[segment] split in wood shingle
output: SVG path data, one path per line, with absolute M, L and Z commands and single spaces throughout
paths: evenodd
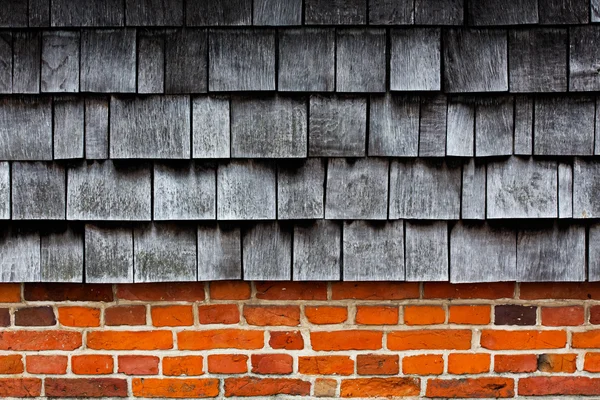
M 310 159 L 280 163 L 277 176 L 278 180 L 277 187 L 277 195 L 278 219 L 320 219 L 324 217 L 324 196 L 325 168 L 326 160 L 315 158 Z
M 199 225 L 197 234 L 198 236 L 198 281 L 223 280 L 242 279 L 241 253 L 242 249 L 240 228 L 234 224 L 230 225 L 222 223 L 217 223 Z
M 293 280 L 298 281 L 324 281 L 339 280 L 341 271 L 341 224 L 337 222 L 322 220 L 318 220 L 310 223 L 295 225 L 293 237 Z
M 104 27 L 123 26 L 124 22 L 124 6 L 125 4 L 123 0 L 51 0 L 51 22 L 53 27 Z
M 461 218 L 465 220 L 482 220 L 486 218 L 486 165 L 475 159 L 471 159 L 463 166 L 462 177 L 462 187 Z
M 303 7 L 303 0 L 253 0 L 253 24 L 260 26 L 278 26 L 301 25 L 302 21 Z
M 444 157 L 446 153 L 447 112 L 447 100 L 446 96 L 437 95 L 432 97 L 421 97 L 419 137 L 419 157 Z
M 131 227 L 125 226 L 110 226 L 85 224 L 85 262 L 86 282 L 91 283 L 133 283 L 133 231 Z
M 419 223 L 406 221 L 405 238 L 406 247 L 405 251 L 406 273 L 406 281 L 444 281 L 448 280 L 448 268 L 449 264 L 448 243 L 448 227 L 446 222 Z
M 437 28 L 413 28 L 409 29 L 395 29 L 391 31 L 390 66 L 390 91 L 436 91 L 441 89 L 441 30 Z
M 591 25 L 589 26 L 579 26 L 570 28 L 569 69 L 569 91 L 596 91 L 600 90 L 600 26 Z
M 308 25 L 352 25 L 365 24 L 367 19 L 367 0 L 305 0 L 305 23 Z
M 41 234 L 41 262 L 40 266 L 42 282 L 67 282 L 74 283 L 83 282 L 84 250 L 84 236 L 83 229 L 79 227 L 68 226 L 64 224 L 55 224 L 50 230 L 46 231 Z
M 185 4 L 186 26 L 230 26 L 251 25 L 252 21 L 252 0 L 221 0 L 217 1 L 197 0 L 186 0 Z
M 337 30 L 336 43 L 336 91 L 341 92 L 385 92 L 386 88 L 386 32 L 382 29 L 345 29 Z
M 42 40 L 41 67 L 41 92 L 79 92 L 80 54 L 80 33 L 69 31 L 49 31 L 43 33 Z
M 390 93 L 383 95 L 375 95 L 370 98 L 369 125 L 369 135 L 368 152 L 369 156 L 408 157 L 414 157 L 418 156 L 419 135 L 420 99 L 416 97 L 401 96 Z
M 125 12 L 126 24 L 129 26 L 179 26 L 183 25 L 183 8 L 184 0 L 125 0 Z
M 468 22 L 473 25 L 516 25 L 537 24 L 539 19 L 538 10 L 538 0 L 515 0 L 509 1 L 487 0 L 468 1 Z
M 291 280 L 292 253 L 292 231 L 287 227 L 282 226 L 277 222 L 260 222 L 248 228 L 244 233 L 242 238 L 243 250 L 243 276 L 245 280 Z

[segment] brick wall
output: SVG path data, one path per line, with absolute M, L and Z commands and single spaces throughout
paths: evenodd
M 264 396 L 279 394 L 325 397 L 425 396 L 436 397 L 499 397 L 573 395 L 600 395 L 600 336 L 600 284 L 512 284 L 454 285 L 443 283 L 276 283 L 214 282 L 210 284 L 198 283 L 113 285 L 2 284 L 0 292 L 0 397 L 50 396 L 175 397 Z

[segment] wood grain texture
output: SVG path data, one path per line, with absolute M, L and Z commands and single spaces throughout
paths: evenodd
M 11 186 L 12 218 L 16 220 L 28 220 L 65 219 L 65 171 L 63 167 L 56 164 L 37 162 L 13 162 L 11 172 Z
M 275 90 L 275 31 L 270 29 L 255 29 L 249 30 L 239 29 L 234 30 L 211 30 L 209 34 L 209 91 L 252 91 Z
M 80 33 L 71 31 L 45 31 L 42 37 L 41 72 L 41 92 L 79 92 L 79 79 Z
M 205 29 L 180 29 L 167 32 L 165 46 L 165 93 L 205 93 L 207 90 L 207 34 Z
M 475 155 L 479 157 L 505 155 L 511 155 L 513 151 L 514 121 L 514 101 L 513 97 L 494 97 L 496 98 L 480 99 L 476 105 L 475 118 Z
M 468 6 L 467 10 L 469 23 L 476 26 L 511 25 L 537 24 L 539 17 L 537 0 L 515 0 L 507 2 L 503 2 L 494 0 L 477 0 L 479 1 L 468 2 Z
M 336 281 L 340 279 L 341 269 L 341 224 L 337 222 L 323 220 L 319 220 L 306 224 L 299 224 L 294 226 L 293 243 L 293 280 L 298 281 Z
M 390 168 L 390 186 L 389 219 L 438 219 L 442 220 L 451 219 L 458 219 L 460 215 L 461 179 L 461 166 L 450 166 L 446 162 L 432 161 L 420 159 L 412 160 L 392 160 Z
M 230 158 L 230 101 L 228 97 L 208 96 L 202 96 L 192 98 L 192 158 Z
M 570 28 L 569 35 L 570 39 L 569 56 L 569 91 L 596 91 L 600 90 L 600 75 L 598 71 L 600 67 L 600 27 L 596 25 L 589 25 L 587 26 L 579 26 Z
M 337 29 L 336 34 L 336 91 L 341 92 L 386 92 L 386 31 L 382 29 Z
M 494 227 L 481 222 L 475 223 L 468 223 L 460 222 L 450 231 L 450 282 L 455 283 L 483 282 L 516 281 L 517 275 L 516 232 L 505 228 Z
M 13 35 L 13 93 L 18 93 L 37 94 L 40 90 L 40 70 L 41 48 L 41 36 L 40 32 L 30 31 L 15 31 Z
M 198 281 L 224 280 L 236 280 L 242 278 L 241 234 L 239 226 L 234 226 L 220 223 L 218 224 L 207 224 L 198 226 L 198 262 Z
M 0 126 L 0 160 L 52 160 L 52 107 L 50 98 L 18 97 L 0 99 L 0 121 L 4 121 Z
M 138 31 L 137 68 L 137 91 L 144 94 L 163 93 L 165 88 L 165 35 L 163 31 L 145 30 Z
M 278 26 L 301 25 L 302 21 L 303 7 L 303 0 L 253 0 L 253 25 L 265 26 Z
M 212 164 L 186 161 L 179 163 L 172 163 L 158 162 L 154 164 L 153 185 L 153 194 L 154 220 L 200 220 L 216 218 L 216 167 Z
M 82 92 L 117 93 L 132 93 L 136 91 L 136 31 L 132 29 L 106 29 L 104 30 L 83 30 L 81 37 L 81 57 L 80 86 Z
M 419 223 L 406 221 L 405 236 L 405 241 L 406 245 L 405 254 L 406 281 L 448 281 L 449 256 L 448 247 L 448 227 L 446 222 Z
M 53 227 L 53 229 L 41 235 L 41 282 L 64 282 L 79 283 L 83 282 L 84 260 L 84 240 L 83 229 L 64 225 Z
M 600 224 L 594 224 L 589 227 L 588 242 L 589 240 L 588 249 L 588 280 L 592 282 L 600 281 Z
M 418 25 L 462 25 L 464 17 L 464 2 L 461 0 L 415 0 L 414 5 L 415 23 Z
M 449 98 L 447 110 L 446 153 L 447 156 L 473 157 L 474 153 L 475 131 L 475 107 L 472 101 L 468 101 L 460 98 Z
M 467 163 L 463 166 L 462 179 L 462 187 L 461 218 L 467 220 L 482 220 L 486 218 L 486 165 L 475 159 L 469 159 Z
M 10 164 L 7 162 L 0 162 L 0 220 L 6 220 L 10 219 L 11 215 L 11 199 Z
M 375 95 L 370 98 L 369 122 L 369 135 L 368 152 L 369 156 L 410 157 L 418 156 L 419 134 L 420 98 L 402 96 L 398 96 L 391 93 L 387 93 L 382 96 Z
M 562 92 L 567 91 L 567 51 L 568 47 L 567 30 L 563 29 L 546 28 L 534 29 L 527 28 L 520 30 L 510 30 L 509 35 L 509 86 L 511 92 Z
M 374 25 L 409 25 L 414 23 L 414 0 L 369 0 L 369 24 Z
M 80 164 L 68 169 L 67 176 L 67 219 L 95 221 L 99 220 L 114 221 L 125 221 L 129 220 L 142 221 L 151 220 L 151 174 L 150 167 L 147 163 L 121 164 L 110 161 Z
M 517 238 L 517 277 L 519 281 L 547 282 L 584 281 L 586 277 L 585 247 L 586 241 L 585 227 L 576 225 L 564 226 L 555 224 L 553 225 L 523 230 L 518 231 Z
M 29 22 L 29 27 L 50 27 L 50 0 L 29 0 L 28 16 Z
M 277 178 L 277 215 L 278 219 L 320 219 L 324 217 L 324 201 L 325 167 L 326 160 L 315 158 L 289 162 L 279 164 Z
M 125 0 L 125 17 L 127 26 L 182 26 L 184 21 L 183 18 L 183 6 L 184 0 Z
M 102 27 L 123 26 L 124 22 L 124 0 L 51 0 L 51 23 L 53 27 Z
M 590 0 L 547 0 L 540 4 L 539 11 L 540 24 L 584 24 L 589 22 L 590 4 Z
M 600 163 L 587 159 L 575 158 L 573 168 L 573 218 L 596 218 L 600 217 Z
M 123 226 L 110 226 L 85 224 L 85 270 L 87 283 L 129 283 L 133 282 L 133 270 L 134 266 L 133 247 L 133 231 L 131 227 Z
M 444 55 L 444 89 L 448 92 L 497 92 L 508 91 L 508 55 L 507 32 L 502 29 L 485 29 L 481 30 L 467 29 L 450 29 L 443 35 L 444 43 L 443 49 Z
M 571 163 L 560 162 L 558 165 L 558 218 L 573 218 L 573 167 Z
M 557 175 L 558 171 L 558 166 L 556 161 L 539 160 L 511 157 L 507 160 L 492 162 L 487 165 L 487 217 L 491 219 L 504 218 L 556 218 L 558 207 L 557 193 L 558 189 Z
M 222 220 L 271 219 L 276 219 L 276 173 L 274 163 L 249 160 L 247 161 L 233 161 L 219 165 L 217 171 L 217 219 Z
M 596 131 L 599 139 L 599 140 L 595 140 L 594 150 L 594 154 L 600 154 L 600 103 L 600 99 L 596 98 L 596 106 L 595 127 L 595 133 Z
M 420 124 L 419 133 L 419 157 L 444 157 L 446 153 L 447 110 L 447 101 L 446 96 L 425 97 L 421 99 Z
M 78 97 L 54 97 L 54 104 L 53 127 L 53 139 L 54 159 L 75 159 L 84 157 L 84 129 L 85 125 L 84 116 L 84 99 Z
M 334 96 L 328 97 L 315 95 L 310 97 L 309 120 L 309 157 L 361 157 L 365 155 L 366 132 L 367 124 L 367 102 L 365 98 L 343 97 Z
M 338 158 L 333 158 L 328 161 L 326 192 L 325 219 L 356 219 L 383 220 L 387 219 L 389 162 L 385 159 L 367 158 L 353 160 Z
M 148 97 L 127 98 L 111 97 L 110 124 L 110 158 L 158 158 L 189 159 L 191 155 L 191 115 L 190 98 L 186 96 L 146 96 Z
M 405 278 L 404 255 L 404 234 L 403 221 L 394 221 L 373 223 L 359 220 L 351 222 L 344 222 L 342 237 L 343 281 L 401 281 Z
M 19 230 L 19 228 L 8 226 L 4 226 L 0 233 L 0 282 L 39 282 L 41 279 L 40 262 L 40 236 L 38 232 L 34 232 L 27 230 Z
M 305 23 L 308 25 L 352 25 L 365 24 L 367 19 L 367 0 L 305 0 Z
M 86 159 L 107 159 L 109 155 L 109 102 L 107 98 L 91 97 L 85 98 L 85 155 Z
M 326 28 L 304 28 L 300 29 L 287 29 L 279 32 L 278 61 L 278 91 L 333 91 L 335 86 L 335 30 Z
M 390 89 L 400 91 L 436 91 L 441 89 L 441 30 L 437 28 L 412 28 L 410 29 L 395 29 L 391 30 Z
M 224 0 L 216 1 L 194 0 L 186 0 L 185 5 L 186 26 L 229 26 L 252 25 L 252 0 Z
M 292 256 L 292 231 L 287 227 L 280 226 L 279 222 L 262 222 L 253 225 L 244 232 L 242 237 L 243 253 L 243 280 L 291 280 Z
M 2 3 L 2 7 L 0 9 L 0 28 L 12 28 L 27 27 L 28 23 L 28 6 L 27 1 L 19 0 L 7 0 Z
M 600 22 L 600 0 L 591 0 L 591 22 Z
M 592 155 L 594 148 L 594 128 L 595 102 L 593 98 L 585 97 L 574 98 L 561 96 L 562 97 L 540 98 L 536 99 L 535 104 L 534 143 L 534 154 L 539 155 Z
M 0 35 L 0 93 L 4 94 L 7 93 L 12 93 L 12 82 L 13 60 L 13 36 L 11 32 L 2 32 Z
M 515 96 L 514 125 L 514 154 L 519 155 L 531 155 L 533 150 L 533 118 L 534 102 L 532 98 L 528 96 Z
M 307 102 L 305 98 L 278 96 L 272 96 L 264 98 L 244 97 L 233 97 L 231 103 L 231 156 L 237 158 L 305 158 L 307 154 L 307 124 L 308 120 L 307 111 Z
M 146 224 L 139 227 L 134 228 L 133 238 L 134 248 L 134 282 L 170 282 L 197 281 L 197 243 L 196 230 L 193 226 L 166 224 Z

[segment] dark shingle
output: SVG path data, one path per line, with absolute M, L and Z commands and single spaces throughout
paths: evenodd
M 124 22 L 124 0 L 51 0 L 51 22 L 53 27 L 104 27 L 123 26 Z
M 365 24 L 367 19 L 367 0 L 305 0 L 305 23 L 308 25 L 352 25 Z
M 185 13 L 187 26 L 231 26 L 250 25 L 252 21 L 252 0 L 220 0 L 216 1 L 198 0 L 186 0 Z
M 534 24 L 538 23 L 538 0 L 514 0 L 510 1 L 484 0 L 468 1 L 468 22 L 473 25 L 490 25 L 515 25 Z
M 341 92 L 384 92 L 386 88 L 386 34 L 384 29 L 351 29 L 349 30 L 337 30 L 336 43 L 336 91 Z
M 207 35 L 206 30 L 200 29 L 185 29 L 181 30 L 172 30 L 167 32 L 165 43 L 165 55 L 164 76 L 165 93 L 203 93 L 207 92 Z M 229 54 L 224 57 L 230 57 L 233 55 Z
M 503 155 L 511 155 L 513 151 L 514 119 L 514 99 L 511 97 L 504 97 L 484 98 L 478 99 L 475 112 L 475 155 L 479 157 Z
M 414 23 L 414 0 L 369 0 L 369 24 L 374 25 L 408 25 Z
M 83 282 L 84 252 L 84 238 L 83 229 L 80 227 L 67 226 L 66 224 L 54 224 L 51 230 L 43 232 L 41 236 L 41 282 L 61 282 L 78 283 Z
M 184 0 L 125 0 L 125 12 L 126 24 L 129 26 L 181 26 L 183 23 L 183 6 Z
M 589 22 L 590 4 L 590 0 L 545 0 L 540 2 L 539 10 L 540 24 L 580 24 Z
M 278 26 L 301 25 L 303 12 L 302 8 L 303 4 L 303 0 L 253 0 L 253 24 L 259 26 L 263 25 L 268 26 Z
M 40 78 L 41 40 L 41 36 L 40 32 L 26 31 L 18 31 L 13 34 L 13 85 L 12 89 L 13 93 L 20 93 L 37 94 L 40 90 Z
M 0 93 L 12 93 L 13 56 L 13 35 L 9 32 L 2 32 L 0 35 Z
M 569 57 L 570 61 L 569 76 L 569 91 L 596 91 L 600 90 L 600 77 L 599 70 L 600 66 L 598 62 L 600 55 L 600 26 L 580 26 L 570 28 L 570 46 Z
M 439 95 L 431 97 L 421 97 L 419 137 L 419 157 L 444 157 L 446 153 L 447 110 L 447 100 L 446 96 Z
M 27 27 L 28 23 L 28 2 L 25 0 L 4 0 L 0 9 L 0 28 L 20 28 Z
M 464 0 L 415 0 L 414 8 L 415 16 L 415 23 L 418 25 L 463 25 L 464 9 Z
M 141 30 L 138 33 L 137 66 L 137 92 L 145 94 L 158 93 L 163 93 L 165 89 L 165 35 L 163 31 Z

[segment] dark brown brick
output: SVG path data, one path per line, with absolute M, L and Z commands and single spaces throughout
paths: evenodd
M 142 305 L 133 305 L 131 306 L 116 306 L 105 308 L 105 323 L 107 326 L 130 325 L 146 325 L 146 307 Z
M 113 300 L 112 285 L 96 284 L 25 284 L 24 293 L 25 300 L 32 301 L 94 301 L 109 302 Z
M 524 326 L 536 324 L 536 306 L 503 305 L 499 305 L 495 307 L 495 325 L 517 325 Z
M 9 309 L 5 308 L 0 308 L 0 327 L 8 327 L 10 324 L 10 318 Z
M 49 306 L 42 306 L 40 307 L 30 307 L 17 309 L 15 312 L 15 326 L 52 326 L 56 324 L 56 319 L 53 308 Z
M 600 324 L 600 306 L 593 306 L 591 307 L 590 308 L 590 319 L 589 323 L 597 325 Z

